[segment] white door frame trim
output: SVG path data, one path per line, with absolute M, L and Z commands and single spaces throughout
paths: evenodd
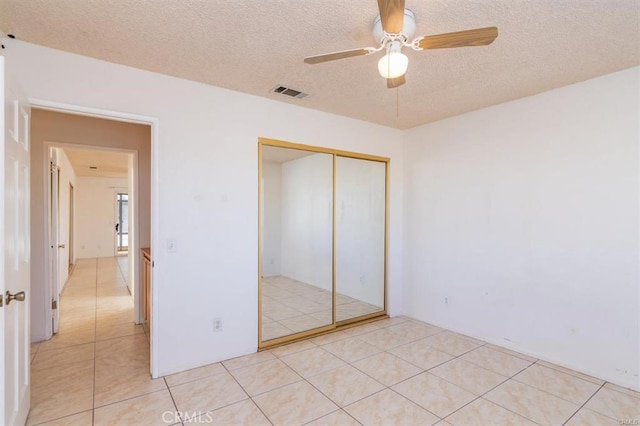
M 159 225 L 158 216 L 159 210 L 158 199 L 158 161 L 159 119 L 154 117 L 89 107 L 33 98 L 29 98 L 30 107 L 66 113 L 140 124 L 150 125 L 151 129 L 151 174 L 150 179 L 151 201 L 150 206 L 151 226 L 150 245 L 152 253 L 157 251 L 155 247 L 159 234 Z M 159 377 L 157 361 L 158 339 L 157 321 L 152 320 L 150 331 L 150 358 L 151 374 L 153 378 Z M 153 319 L 158 306 L 158 291 L 151 290 L 151 315 Z M 141 283 L 137 281 L 135 292 L 139 294 Z M 153 278 L 154 268 L 151 268 L 151 278 Z M 45 295 L 46 300 L 50 300 L 50 295 Z M 49 238 L 45 238 L 45 245 Z

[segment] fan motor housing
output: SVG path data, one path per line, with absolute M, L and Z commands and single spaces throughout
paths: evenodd
M 404 11 L 404 17 L 402 35 L 406 41 L 410 40 L 414 34 L 416 29 L 415 14 L 411 10 L 406 8 Z M 379 14 L 374 20 L 372 29 L 375 40 L 380 43 L 385 39 L 386 35 L 382 28 L 381 18 Z

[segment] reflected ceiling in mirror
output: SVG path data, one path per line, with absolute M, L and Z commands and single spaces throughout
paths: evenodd
M 315 152 L 296 149 L 286 148 L 263 145 L 262 150 L 262 161 L 265 162 L 284 163 L 308 156 L 313 155 L 318 153 Z

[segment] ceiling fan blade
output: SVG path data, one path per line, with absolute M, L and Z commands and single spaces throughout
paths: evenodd
M 394 78 L 391 78 L 387 79 L 387 88 L 395 88 L 400 86 L 406 83 L 406 79 L 404 74 L 402 76 Z
M 472 46 L 479 46 L 491 44 L 495 40 L 498 35 L 498 29 L 495 27 L 488 27 L 456 32 L 426 36 L 416 40 L 417 45 L 423 50 L 430 49 L 450 48 Z
M 310 64 L 316 64 L 336 60 L 359 56 L 367 55 L 376 51 L 375 49 L 371 48 L 358 48 L 360 49 L 355 49 L 335 52 L 319 55 L 307 57 L 304 60 L 305 63 Z
M 405 0 L 378 0 L 378 4 L 383 30 L 388 33 L 392 33 L 397 34 L 402 32 L 403 28 L 404 20 Z

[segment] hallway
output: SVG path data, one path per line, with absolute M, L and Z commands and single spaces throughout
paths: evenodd
M 126 286 L 127 257 L 93 259 L 79 259 L 63 292 L 60 302 L 60 320 L 59 331 L 51 340 L 32 344 L 31 364 L 32 378 L 32 401 L 28 424 L 38 424 L 71 415 L 63 420 L 70 424 L 97 424 L 114 423 L 113 410 L 118 408 L 118 402 L 164 389 L 164 394 L 170 405 L 167 409 L 174 410 L 164 379 L 152 380 L 149 374 L 149 338 L 144 327 L 133 323 L 133 300 Z

